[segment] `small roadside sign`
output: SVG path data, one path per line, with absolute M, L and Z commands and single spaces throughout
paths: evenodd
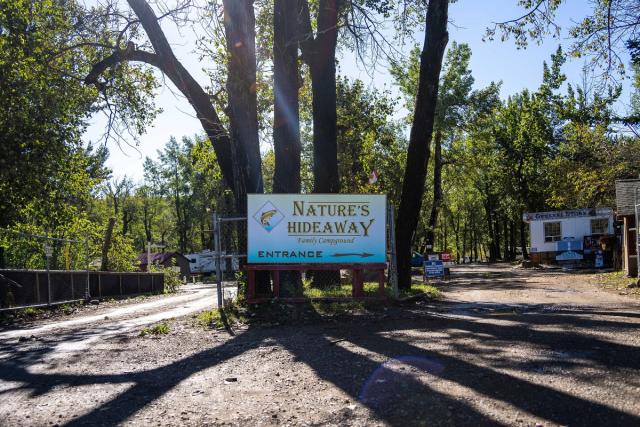
M 424 274 L 425 278 L 444 277 L 444 265 L 443 261 L 437 260 L 428 260 L 424 262 Z
M 602 251 L 598 251 L 596 254 L 595 259 L 595 267 L 598 268 L 603 268 L 604 266 L 604 257 Z
M 440 259 L 438 254 L 428 254 L 428 260 L 431 261 L 438 261 Z
M 53 254 L 53 250 L 51 246 L 46 244 L 44 246 L 44 251 L 45 255 L 47 258 L 52 256 Z

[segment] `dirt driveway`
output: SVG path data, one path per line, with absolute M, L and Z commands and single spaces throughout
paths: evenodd
M 82 350 L 54 353 L 58 345 L 69 338 L 70 328 L 64 334 L 53 328 L 34 340 L 21 341 L 14 335 L 0 335 L 0 424 L 5 425 L 351 425 L 634 425 L 640 425 L 640 301 L 598 290 L 587 276 L 517 270 L 506 267 L 474 267 L 454 270 L 453 279 L 444 286 L 444 302 L 420 302 L 298 324 L 236 327 L 235 335 L 196 326 L 189 316 L 171 321 L 171 332 L 158 338 L 139 337 L 136 328 L 96 340 Z

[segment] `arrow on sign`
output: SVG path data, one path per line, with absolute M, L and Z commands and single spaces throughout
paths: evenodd
M 364 258 L 369 257 L 375 255 L 368 253 L 364 252 L 362 253 L 336 253 L 331 256 L 336 257 L 355 256 L 361 256 L 359 257 Z

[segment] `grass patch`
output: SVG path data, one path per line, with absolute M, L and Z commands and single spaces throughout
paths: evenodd
M 167 322 L 163 322 L 156 325 L 149 327 L 144 328 L 140 333 L 139 336 L 142 337 L 149 335 L 159 336 L 160 335 L 167 335 L 170 331 L 170 327 Z
M 640 289 L 637 287 L 637 279 L 631 278 L 626 275 L 624 271 L 616 271 L 614 272 L 600 273 L 595 275 L 596 282 L 602 286 L 606 288 L 620 290 L 628 290 L 635 291 L 632 293 L 640 293 Z
M 65 315 L 70 315 L 74 313 L 77 309 L 79 305 L 80 304 L 64 304 L 60 306 L 59 310 Z
M 310 281 L 305 280 L 303 290 L 304 296 L 311 298 L 346 298 L 352 296 L 352 285 L 348 283 L 325 289 L 318 289 L 310 286 Z M 425 294 L 432 298 L 436 299 L 442 297 L 442 293 L 435 285 L 420 283 L 412 283 L 410 290 L 399 290 L 399 298 L 404 298 L 418 295 Z M 378 296 L 378 282 L 365 282 L 363 285 L 365 296 L 370 297 Z M 393 298 L 393 293 L 391 287 L 385 286 L 386 297 Z
M 224 326 L 221 319 L 221 315 L 220 310 L 216 309 L 206 310 L 197 314 L 194 317 L 199 325 L 205 328 L 210 327 L 220 328 Z
M 227 302 L 227 304 L 221 309 L 206 310 L 193 316 L 197 324 L 205 328 L 221 328 L 238 323 L 245 323 L 247 319 L 246 310 L 238 305 L 235 301 Z M 227 325 L 225 325 L 225 320 L 226 318 Z
M 17 312 L 17 316 L 20 317 L 35 317 L 40 315 L 45 311 L 41 309 L 33 307 L 28 307 L 24 309 Z
M 305 280 L 303 288 L 303 296 L 310 298 L 344 298 L 352 296 L 352 285 L 348 283 L 343 284 L 324 289 L 320 289 L 311 287 L 310 282 Z M 378 282 L 364 282 L 363 287 L 365 296 L 377 296 L 378 286 Z
M 442 297 L 442 292 L 436 287 L 432 285 L 428 284 L 412 283 L 410 289 L 406 290 L 400 289 L 399 292 L 399 299 L 420 295 L 425 294 L 432 298 L 437 299 Z M 389 288 L 387 292 L 392 292 Z

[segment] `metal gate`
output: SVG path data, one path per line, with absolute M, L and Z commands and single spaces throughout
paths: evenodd
M 638 281 L 640 282 L 640 233 L 638 233 L 639 229 L 640 222 L 637 221 L 640 219 L 640 188 L 636 187 L 634 206 L 636 215 L 635 234 L 636 232 L 636 254 L 637 272 L 636 276 L 638 277 Z
M 222 263 L 229 259 L 239 259 L 246 258 L 246 254 L 243 249 L 246 248 L 246 225 L 241 233 L 242 223 L 246 223 L 247 218 L 242 216 L 226 217 L 220 216 L 214 212 L 213 217 L 213 243 L 216 260 L 216 273 L 217 295 L 218 307 L 223 307 L 224 303 L 223 292 L 223 278 Z M 244 238 L 245 246 L 241 243 Z

